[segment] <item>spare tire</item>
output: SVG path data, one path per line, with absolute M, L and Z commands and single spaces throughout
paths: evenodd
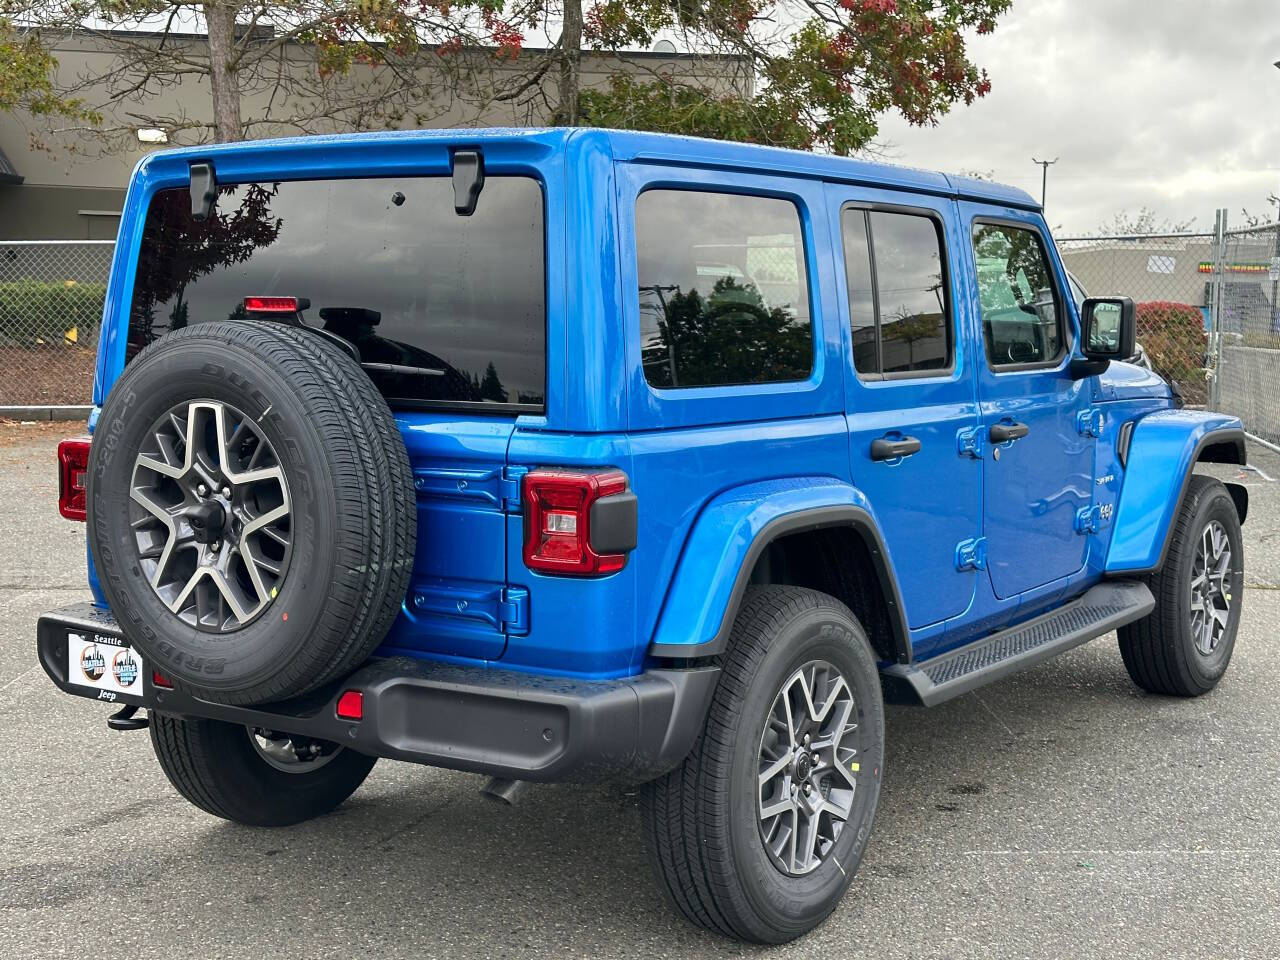
M 375 649 L 391 626 L 408 588 L 416 541 L 416 499 L 407 454 L 389 407 L 355 360 L 311 331 L 278 324 L 230 321 L 197 324 L 165 335 L 129 364 L 107 398 L 97 423 L 88 466 L 87 511 L 89 544 L 103 590 L 124 635 L 176 688 L 205 699 L 228 704 L 266 703 L 303 694 L 348 674 Z

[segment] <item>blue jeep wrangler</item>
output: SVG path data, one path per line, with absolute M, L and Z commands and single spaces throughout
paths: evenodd
M 1009 187 L 857 161 L 717 142 L 594 130 L 484 130 L 321 137 L 163 151 L 140 162 L 128 193 L 105 306 L 89 440 L 67 441 L 59 451 L 63 513 L 87 521 L 92 602 L 49 613 L 38 624 L 39 659 L 63 691 L 120 705 L 113 727 L 149 730 L 161 767 L 180 793 L 208 813 L 250 825 L 294 824 L 340 805 L 380 756 L 490 775 L 489 792 L 509 799 L 525 781 L 639 781 L 642 819 L 655 870 L 675 906 L 694 923 L 746 941 L 783 942 L 811 929 L 835 908 L 866 850 L 883 775 L 885 700 L 932 706 L 1116 629 L 1129 675 L 1148 692 L 1189 697 L 1210 691 L 1228 668 L 1242 608 L 1244 490 L 1192 472 L 1197 461 L 1245 463 L 1240 421 L 1176 408 L 1166 382 L 1133 365 L 1134 306 L 1123 298 L 1089 298 L 1078 311 L 1038 204 Z

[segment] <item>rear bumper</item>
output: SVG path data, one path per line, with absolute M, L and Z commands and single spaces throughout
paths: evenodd
M 296 700 L 257 707 L 238 707 L 208 702 L 179 691 L 154 686 L 149 670 L 144 668 L 140 695 L 105 694 L 68 681 L 68 633 L 97 638 L 99 643 L 126 644 L 113 617 L 105 611 L 85 602 L 44 614 L 37 628 L 38 657 L 47 675 L 64 692 L 93 699 L 132 704 L 168 714 L 213 719 L 330 740 L 370 755 L 536 782 L 593 781 L 617 778 L 643 780 L 658 776 L 681 763 L 702 727 L 719 672 L 715 666 L 684 670 L 652 670 L 621 680 L 591 682 L 401 658 L 374 658 L 342 682 Z M 339 719 L 335 709 L 340 693 L 354 689 L 363 692 L 363 717 L 358 723 Z

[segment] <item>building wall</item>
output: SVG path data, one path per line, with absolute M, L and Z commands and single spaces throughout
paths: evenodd
M 1121 241 L 1101 240 L 1095 245 L 1091 243 L 1059 248 L 1064 264 L 1077 278 L 1087 292 L 1093 295 L 1124 295 L 1139 301 L 1165 300 L 1199 306 L 1205 305 L 1205 284 L 1211 277 L 1198 271 L 1200 262 L 1214 260 L 1210 241 Z
M 38 120 L 15 113 L 0 113 L 0 147 L 25 179 L 21 185 L 0 185 L 0 239 L 114 239 L 119 218 L 102 215 L 120 211 L 132 169 L 152 148 L 139 143 L 132 131 L 106 145 L 89 135 L 70 131 L 51 133 Z M 691 77 L 716 92 L 750 94 L 751 82 L 736 59 L 641 53 L 627 54 L 627 59 L 583 53 L 582 82 L 585 87 L 601 85 L 619 71 L 641 71 Z M 529 126 L 547 122 L 545 102 L 539 98 L 531 102 L 492 105 L 481 112 L 455 99 L 424 103 L 414 109 L 427 119 L 421 125 L 412 120 L 399 126 Z M 211 111 L 207 77 L 192 74 L 162 88 L 136 111 L 146 116 L 209 118 Z M 102 76 L 110 72 L 116 56 L 98 40 L 68 37 L 54 46 L 61 83 L 86 75 Z M 246 119 L 263 115 L 272 91 L 264 89 L 244 97 L 241 112 Z M 301 72 L 309 67 L 307 48 L 289 47 L 285 59 Z M 196 57 L 206 56 L 204 37 L 194 36 L 169 41 L 191 46 Z M 128 127 L 148 125 L 128 118 L 128 106 L 107 119 Z M 342 132 L 344 128 L 324 123 L 309 125 L 307 133 Z M 295 135 L 301 131 L 284 127 L 254 133 L 263 136 Z M 369 80 L 368 67 L 356 66 L 350 81 L 359 83 Z M 485 56 L 485 67 L 499 73 L 512 68 Z M 521 57 L 539 57 L 540 51 L 526 51 Z M 187 142 L 176 136 L 170 145 Z M 85 99 L 95 101 L 92 89 Z

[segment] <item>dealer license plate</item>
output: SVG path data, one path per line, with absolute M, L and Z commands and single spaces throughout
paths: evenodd
M 110 702 L 130 698 L 141 698 L 143 691 L 143 661 L 141 655 L 127 645 L 109 642 L 101 634 L 83 633 L 68 631 L 68 649 L 67 680 L 73 685 L 97 691 L 98 699 Z

